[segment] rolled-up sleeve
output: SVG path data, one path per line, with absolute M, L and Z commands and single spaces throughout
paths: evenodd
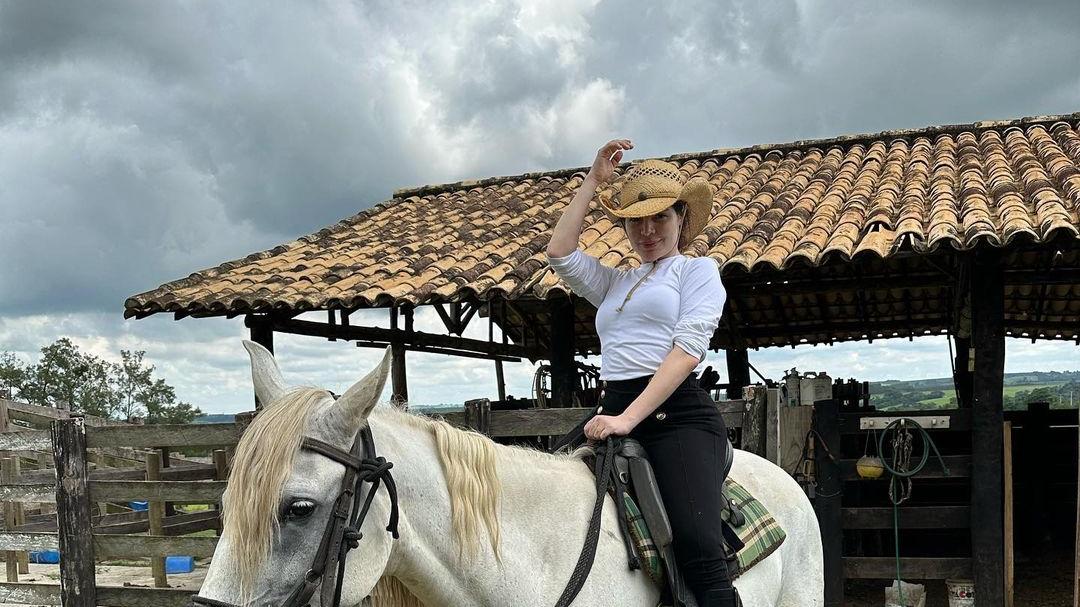
M 573 292 L 583 297 L 595 306 L 599 307 L 614 280 L 616 270 L 603 265 L 598 259 L 587 254 L 576 248 L 570 255 L 563 257 L 548 257 L 548 262 L 557 275 L 570 286 Z
M 673 337 L 674 344 L 689 354 L 703 361 L 710 341 L 718 326 L 726 296 L 726 292 L 721 282 L 718 267 L 714 261 L 707 257 L 692 259 L 685 268 L 680 280 L 680 310 Z

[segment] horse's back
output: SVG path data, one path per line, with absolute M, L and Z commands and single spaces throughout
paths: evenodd
M 735 583 L 743 595 L 745 604 L 777 605 L 781 607 L 816 607 L 823 604 L 824 584 L 820 532 L 816 516 L 809 500 L 798 483 L 780 467 L 750 452 L 736 450 L 730 476 L 767 508 L 786 533 L 787 538 L 777 551 L 747 572 Z

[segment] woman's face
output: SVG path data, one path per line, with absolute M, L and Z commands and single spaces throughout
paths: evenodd
M 628 218 L 624 220 L 624 228 L 629 239 L 632 247 L 644 263 L 651 262 L 677 253 L 684 219 L 671 207 L 654 215 L 638 218 Z

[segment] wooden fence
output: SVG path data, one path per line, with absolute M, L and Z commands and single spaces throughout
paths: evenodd
M 520 410 L 492 410 L 490 399 L 478 399 L 465 402 L 465 411 L 441 414 L 442 418 L 453 425 L 474 430 L 495 439 L 508 439 L 543 436 L 560 436 L 570 431 L 591 412 L 591 408 L 526 409 Z M 766 449 L 767 422 L 766 413 L 766 394 L 764 389 L 754 386 L 747 389 L 747 400 L 724 400 L 716 403 L 728 429 L 740 435 L 740 448 L 763 455 Z
M 193 591 L 166 588 L 104 587 L 96 585 L 95 563 L 112 558 L 150 557 L 156 585 L 165 587 L 164 556 L 181 554 L 207 558 L 212 555 L 218 538 L 184 535 L 218 527 L 218 511 L 166 514 L 166 504 L 217 504 L 224 489 L 225 448 L 236 444 L 244 424 L 113 425 L 47 408 L 5 401 L 0 408 L 12 421 L 39 428 L 21 428 L 14 424 L 0 435 L 0 451 L 16 455 L 5 459 L 5 473 L 0 488 L 0 501 L 9 503 L 6 530 L 0 534 L 0 550 L 8 554 L 8 581 L 0 584 L 0 603 L 88 607 L 100 605 L 161 607 L 186 605 Z M 60 585 L 17 582 L 20 552 L 60 550 Z M 214 464 L 202 464 L 169 455 L 171 451 L 183 448 L 214 448 Z M 146 499 L 151 507 L 146 511 L 114 513 L 104 505 Z M 33 516 L 13 516 L 24 504 L 55 504 L 55 512 Z M 15 474 L 15 462 L 53 464 Z M 50 429 L 39 429 L 47 421 Z M 125 467 L 107 466 L 122 463 Z

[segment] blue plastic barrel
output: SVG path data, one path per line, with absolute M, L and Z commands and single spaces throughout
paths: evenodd
M 60 555 L 58 550 L 46 550 L 44 551 L 33 551 L 29 552 L 28 559 L 31 562 L 39 564 L 58 564 L 60 561 Z
M 165 564 L 166 574 L 192 573 L 194 569 L 194 558 L 191 556 L 167 556 Z

